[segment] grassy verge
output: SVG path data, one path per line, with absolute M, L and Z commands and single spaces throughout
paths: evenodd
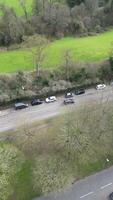
M 11 199 L 9 198 L 14 192 L 14 187 L 16 184 L 16 177 L 19 172 L 20 172 L 25 161 L 24 155 L 14 146 L 8 143 L 4 142 L 0 142 L 0 199 L 3 200 Z
M 16 177 L 16 182 L 14 188 L 14 192 L 12 196 L 11 195 L 11 199 L 22 200 L 31 200 L 33 196 L 32 185 L 32 179 L 31 168 L 32 162 L 28 160 L 26 160 L 22 166 L 20 171 L 17 173 L 15 179 Z
M 70 49 L 71 53 L 72 52 L 74 62 L 75 61 L 86 61 L 84 62 L 90 61 L 92 62 L 104 60 L 104 59 L 108 58 L 109 53 L 113 39 L 113 30 L 110 31 L 96 36 L 90 37 L 80 38 L 76 38 L 70 37 L 59 40 L 52 42 L 46 50 L 46 57 L 42 67 L 52 69 L 58 68 L 62 63 L 63 61 L 63 54 L 66 49 Z M 0 73 L 10 72 L 14 72 L 18 70 L 32 70 L 33 68 L 32 56 L 29 50 L 21 49 L 23 50 L 17 50 L 6 52 L 8 51 L 2 52 L 0 54 Z

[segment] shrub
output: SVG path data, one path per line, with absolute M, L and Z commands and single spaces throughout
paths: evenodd
M 109 59 L 110 64 L 112 72 L 113 70 L 113 56 L 110 56 Z

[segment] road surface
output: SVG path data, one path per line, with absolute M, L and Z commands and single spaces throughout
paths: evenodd
M 21 126 L 26 124 L 27 123 L 29 124 L 35 122 L 46 119 L 52 117 L 56 116 L 61 113 L 66 109 L 64 108 L 68 108 L 70 106 L 64 106 L 63 103 L 64 97 L 58 97 L 58 98 L 57 102 L 46 104 L 48 103 L 41 104 L 43 105 L 33 106 L 35 107 L 29 106 L 27 109 L 15 111 L 12 107 L 12 109 L 5 110 L 0 112 L 0 132 L 2 132 L 14 129 Z M 86 90 L 86 93 L 82 95 L 73 97 L 75 98 L 75 102 L 74 106 L 75 108 L 78 106 L 82 105 L 86 102 L 90 102 L 91 103 L 94 101 L 109 101 L 113 100 L 113 87 L 107 86 L 107 88 L 101 91 L 96 91 L 98 90 L 92 89 Z
M 52 194 L 47 197 L 43 197 L 33 199 L 35 200 L 106 200 L 110 199 L 108 197 L 111 192 L 113 192 L 113 167 L 112 167 L 108 169 L 91 176 L 88 177 L 84 179 L 77 182 L 70 188 L 65 191 L 58 194 Z

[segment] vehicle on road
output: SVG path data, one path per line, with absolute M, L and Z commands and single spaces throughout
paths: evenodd
M 80 89 L 75 91 L 75 95 L 81 95 L 85 93 L 85 89 Z
M 65 98 L 72 98 L 73 97 L 73 93 L 69 92 L 65 94 Z
M 106 85 L 104 84 L 100 84 L 96 86 L 97 91 L 98 90 L 102 90 L 106 88 Z
M 57 99 L 55 96 L 51 96 L 45 99 L 46 104 L 47 103 L 55 102 Z
M 31 102 L 31 104 L 32 106 L 39 105 L 43 103 L 43 101 L 39 99 L 33 99 Z
M 64 103 L 65 105 L 70 104 L 76 103 L 75 102 L 73 98 L 66 98 L 65 100 L 64 98 Z
M 17 110 L 24 109 L 28 107 L 28 104 L 21 102 L 19 103 L 15 103 L 15 110 Z
M 109 200 L 113 200 L 113 191 L 109 196 Z

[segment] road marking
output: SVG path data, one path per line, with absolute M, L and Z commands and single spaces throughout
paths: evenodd
M 101 189 L 103 189 L 113 184 L 111 183 L 108 184 L 101 187 Z
M 94 193 L 95 192 L 91 192 L 89 193 L 88 193 L 80 197 L 80 199 L 84 198 Z

